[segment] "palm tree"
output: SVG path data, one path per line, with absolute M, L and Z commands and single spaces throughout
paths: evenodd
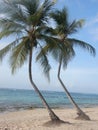
M 29 60 L 28 69 L 29 67 L 28 73 L 29 71 L 29 78 L 32 85 L 34 89 L 41 99 L 44 106 L 45 106 L 49 113 L 50 117 L 52 121 L 61 121 L 57 115 L 53 112 L 41 93 L 34 82 L 32 78 L 32 56 L 34 51 L 38 48 L 42 49 L 42 46 L 45 42 L 45 40 L 47 37 L 43 32 L 44 29 L 49 27 L 47 25 L 48 20 L 48 16 L 50 12 L 53 5 L 53 3 L 48 0 L 44 0 L 43 4 L 42 2 L 41 4 L 39 0 L 4 0 L 1 6 L 0 7 L 0 13 L 3 14 L 0 20 L 0 38 L 9 37 L 11 36 L 14 40 L 15 37 L 15 40 L 2 49 L 0 51 L 0 59 L 2 60 L 3 58 L 7 53 L 10 54 L 10 63 L 12 71 L 12 73 L 15 73 L 17 68 L 20 68 L 25 62 L 25 61 Z M 44 68 L 44 72 L 47 73 L 48 73 L 50 69 L 50 65 L 48 64 L 48 60 L 44 53 L 44 51 L 42 56 L 46 61 L 45 63 L 41 62 L 41 63 L 45 65 Z M 41 42 L 44 41 L 43 43 Z M 46 62 L 46 66 L 45 64 Z
M 52 12 L 52 17 L 55 21 L 57 25 L 55 29 L 57 31 L 58 35 L 58 36 L 63 44 L 65 46 L 67 55 L 64 55 L 64 53 L 62 50 L 59 54 L 59 62 L 58 75 L 58 79 L 62 86 L 65 91 L 66 94 L 70 101 L 76 109 L 77 111 L 78 117 L 75 119 L 79 119 L 90 120 L 89 116 L 84 113 L 79 107 L 73 99 L 69 92 L 68 91 L 62 80 L 60 76 L 61 67 L 62 63 L 64 68 L 67 64 L 69 60 L 70 61 L 75 55 L 75 52 L 73 47 L 75 46 L 79 46 L 84 49 L 85 49 L 94 56 L 95 55 L 95 51 L 94 47 L 93 47 L 89 44 L 83 41 L 73 38 L 69 38 L 69 36 L 78 31 L 78 28 L 82 27 L 84 20 L 75 21 L 75 20 L 71 23 L 69 23 L 68 18 L 68 16 L 66 8 L 64 8 L 60 11 L 58 10 L 53 13 Z
M 69 23 L 68 18 L 68 16 L 66 8 L 64 8 L 60 11 L 61 10 L 56 10 L 55 12 L 51 13 L 51 17 L 52 17 L 56 24 L 56 27 L 53 29 L 47 29 L 46 32 L 50 32 L 50 36 L 51 34 L 53 38 L 54 36 L 55 42 L 58 44 L 51 44 L 47 41 L 48 44 L 43 49 L 45 53 L 47 52 L 52 54 L 53 57 L 59 62 L 58 73 L 58 79 L 62 86 L 68 98 L 74 107 L 76 108 L 78 116 L 76 119 L 79 119 L 90 120 L 89 116 L 84 113 L 79 107 L 74 100 L 68 91 L 62 80 L 60 76 L 61 68 L 61 66 L 66 67 L 68 63 L 75 55 L 74 45 L 75 46 L 79 46 L 84 49 L 86 50 L 93 55 L 95 55 L 95 49 L 89 44 L 85 42 L 74 38 L 70 38 L 69 36 L 74 33 L 78 31 L 78 28 L 82 27 L 84 20 L 75 21 L 75 20 L 71 23 Z M 41 58 L 42 53 L 41 51 L 37 57 L 37 60 Z M 52 40 L 51 42 L 53 42 Z

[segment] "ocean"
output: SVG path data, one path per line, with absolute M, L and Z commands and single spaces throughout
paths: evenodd
M 10 111 L 14 111 L 28 109 L 38 108 L 42 108 L 45 106 L 43 106 L 41 101 L 37 94 L 36 95 L 35 91 L 31 90 L 27 90 L 13 89 L 0 89 L 0 113 Z M 45 98 L 46 100 L 52 108 L 69 108 L 73 107 L 67 98 L 64 92 L 45 91 L 41 91 L 41 92 Z M 93 107 L 98 106 L 98 95 L 96 94 L 89 94 L 75 93 L 71 93 L 72 96 L 76 102 L 80 107 Z

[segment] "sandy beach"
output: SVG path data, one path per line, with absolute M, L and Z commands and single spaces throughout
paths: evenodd
M 83 109 L 86 114 L 90 116 L 91 120 L 92 121 L 75 120 L 76 114 L 76 113 L 75 109 L 70 109 L 66 108 L 68 109 L 54 109 L 54 111 L 60 118 L 61 119 L 65 121 L 71 123 L 69 124 L 63 123 L 59 125 L 55 125 L 45 126 L 43 125 L 50 120 L 46 109 L 41 109 L 25 110 L 14 112 L 1 113 L 0 116 L 0 130 L 98 130 L 98 108 L 85 108 Z

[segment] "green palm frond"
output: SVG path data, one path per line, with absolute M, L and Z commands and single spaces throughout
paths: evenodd
M 14 41 L 2 49 L 0 51 L 0 60 L 2 60 L 5 55 L 10 51 L 11 52 L 13 48 L 17 45 L 17 40 Z
M 52 27 L 47 27 L 44 31 L 44 33 L 52 36 L 57 37 L 58 35 L 58 29 L 55 28 L 54 30 Z
M 51 67 L 48 60 L 47 56 L 47 52 L 46 48 L 43 48 L 39 43 L 40 47 L 40 51 L 36 58 L 36 62 L 37 60 L 41 65 L 43 69 L 43 71 L 47 78 L 50 80 L 49 74 Z
M 44 39 L 46 43 L 44 47 L 43 46 L 43 51 L 46 53 L 48 53 L 52 55 L 55 59 L 55 60 L 59 60 L 60 56 L 58 56 L 62 53 L 63 53 L 65 57 L 66 55 L 66 51 L 67 49 L 65 44 L 62 44 L 62 41 L 59 39 L 54 37 L 48 36 L 44 36 L 43 34 L 43 39 Z M 39 54 L 42 55 L 42 52 Z
M 46 44 L 50 44 L 54 46 L 57 45 L 57 47 L 59 42 L 60 44 L 60 39 L 52 36 L 50 35 L 40 34 L 40 35 L 45 42 Z
M 24 25 L 11 20 L 6 18 L 2 18 L 1 20 L 0 18 L 0 25 L 1 29 L 7 29 L 5 30 L 9 29 L 7 30 L 13 30 L 13 31 L 25 29 L 25 26 Z
M 20 44 L 16 46 L 12 51 L 12 53 L 10 59 L 10 63 L 12 71 L 12 73 L 14 73 L 18 67 L 19 68 L 22 67 L 22 66 L 27 59 L 28 53 L 28 49 L 26 45 L 27 43 L 28 45 L 28 38 L 24 38 L 21 42 L 22 43 L 18 43 Z
M 14 29 L 13 31 L 7 30 L 2 30 L 4 31 L 0 32 L 0 39 L 4 38 L 5 37 L 18 35 L 20 34 L 21 36 L 22 32 L 17 30 L 15 31 Z
M 19 22 L 23 24 L 27 24 L 26 18 L 27 18 L 25 14 L 27 13 L 25 12 L 24 14 L 24 9 L 23 8 L 18 5 L 20 4 L 14 3 L 17 1 L 13 0 L 6 0 L 3 2 L 3 6 L 0 6 L 0 12 L 4 14 L 4 15 L 6 19 L 6 16 L 13 21 L 15 21 Z
M 53 3 L 49 0 L 45 0 L 42 6 L 43 8 L 43 16 L 45 12 L 45 16 L 46 18 L 49 14 L 53 5 Z
M 84 19 L 79 19 L 81 20 L 75 21 L 75 20 L 69 25 L 67 33 L 70 34 L 72 34 L 78 31 L 78 29 L 82 27 L 85 21 Z M 65 31 L 65 33 L 66 33 L 66 32 Z
M 45 0 L 41 6 L 40 5 L 40 9 L 39 7 L 36 12 L 32 15 L 31 14 L 30 19 L 34 25 L 38 26 L 43 25 L 47 22 L 48 22 L 48 16 L 52 6 L 52 4 L 49 0 Z
M 38 9 L 40 5 L 39 6 L 40 2 L 39 0 L 32 0 L 34 1 L 30 0 L 25 0 L 21 1 L 23 0 L 18 0 L 18 3 L 16 0 L 16 4 L 17 3 L 24 7 L 26 10 L 29 16 L 33 15 Z
M 53 55 L 54 57 L 56 57 L 55 59 L 57 59 L 57 57 L 58 55 L 57 55 L 57 48 L 51 44 L 50 44 L 50 42 L 47 43 L 44 47 L 42 47 L 36 58 L 37 61 L 39 61 L 41 64 L 47 77 L 49 78 L 49 72 L 51 68 L 51 67 L 48 60 L 48 58 L 47 58 L 48 54 L 50 54 Z M 60 48 L 57 46 L 58 48 Z M 58 54 L 59 54 L 59 53 Z
M 52 19 L 53 17 L 53 19 L 57 24 L 57 26 L 62 25 L 66 25 L 67 27 L 68 21 L 67 22 L 68 18 L 67 9 L 65 7 L 60 11 L 61 10 L 56 10 L 52 13 L 50 15 Z
M 68 44 L 64 43 L 65 47 L 63 51 L 62 53 L 61 51 L 59 62 L 62 56 L 62 63 L 64 70 L 66 68 L 68 63 L 75 57 L 75 52 L 72 45 L 71 45 L 67 43 Z M 67 42 L 67 41 L 66 40 L 66 42 Z
M 87 43 L 83 41 L 77 39 L 71 38 L 66 39 L 71 43 L 69 44 L 73 44 L 75 46 L 79 46 L 86 50 L 91 54 L 94 56 L 95 56 L 96 52 L 94 47 Z
M 60 61 L 62 58 L 62 63 L 64 70 L 67 66 L 67 65 L 69 62 L 70 61 L 74 58 L 75 54 L 75 52 L 73 48 L 73 45 L 71 44 L 70 43 L 68 40 L 63 41 L 61 40 L 60 44 L 59 47 L 60 45 L 59 50 L 59 57 L 58 61 Z
M 58 60 L 59 59 L 59 55 L 62 50 L 62 53 L 64 48 L 61 46 L 61 43 L 59 39 L 58 38 L 54 38 L 49 36 L 45 38 L 44 37 L 46 44 L 45 49 L 49 49 L 47 50 L 48 52 L 49 53 L 53 56 L 55 60 Z
M 67 32 L 68 34 L 68 25 L 69 27 L 68 19 L 68 15 L 67 10 L 65 7 L 61 10 L 56 10 L 55 12 L 51 13 L 51 16 L 53 20 L 54 20 L 56 24 L 55 31 L 56 35 L 61 36 L 59 37 L 64 37 Z

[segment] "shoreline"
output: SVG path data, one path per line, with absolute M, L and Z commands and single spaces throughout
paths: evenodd
M 70 124 L 62 124 L 58 126 L 59 125 L 51 125 L 47 127 L 46 127 L 42 125 L 50 120 L 47 110 L 43 108 L 39 108 L 28 110 L 24 110 L 12 112 L 8 112 L 6 113 L 0 114 L 0 130 L 98 130 L 98 107 L 94 107 L 92 108 L 83 108 L 83 110 L 86 114 L 90 116 L 91 120 L 92 121 L 76 120 L 75 121 L 76 114 L 76 110 L 71 108 L 59 109 L 53 109 L 53 110 L 60 118 L 61 119 L 70 123 L 72 124 L 68 125 Z
M 32 106 L 28 106 L 26 107 L 22 107 L 8 108 L 7 110 L 7 108 L 3 110 L 3 108 L 0 109 L 0 115 L 2 113 L 3 114 L 4 113 L 15 112 L 27 110 L 41 109 L 45 109 L 45 107 L 38 107 Z M 74 110 L 75 108 L 72 106 L 65 106 L 67 107 L 63 106 L 65 107 L 52 107 L 50 108 L 55 110 L 64 109 L 70 109 Z M 97 104 L 93 106 L 92 105 L 84 106 L 80 107 L 82 106 L 78 106 L 82 109 L 89 108 L 98 108 L 98 104 Z
M 4 113 L 15 112 L 27 110 L 40 109 L 45 109 L 45 107 L 41 107 L 31 106 L 27 106 L 25 107 L 19 107 L 7 108 L 9 109 L 6 108 L 2 109 L 4 108 L 0 108 L 0 115 L 2 113 L 3 114 Z M 50 108 L 55 110 L 56 109 L 74 109 L 74 107 L 72 106 L 67 105 L 65 106 L 52 107 Z M 82 106 L 84 107 L 78 106 L 82 109 L 89 108 L 98 108 L 98 105 L 93 105 L 95 106 L 91 105 L 87 105 L 89 106 Z

